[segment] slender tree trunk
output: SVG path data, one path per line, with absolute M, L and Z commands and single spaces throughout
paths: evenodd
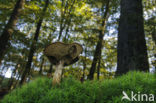
M 144 30 L 143 15 L 142 0 L 121 0 L 121 14 L 119 24 L 118 43 L 117 54 L 117 70 L 116 74 L 119 75 L 127 72 L 131 70 L 148 71 L 149 71 L 149 67 L 148 60 L 146 43 L 145 38 Z
M 60 26 L 60 30 L 58 40 L 60 40 L 62 35 L 62 33 L 66 26 L 67 25 L 70 25 L 71 21 L 71 12 L 75 3 L 75 0 L 72 1 L 72 4 L 70 9 L 69 10 L 68 14 L 67 13 L 67 8 L 69 5 L 68 4 L 69 0 L 68 2 L 67 0 L 65 5 L 65 1 L 63 0 L 62 0 L 61 11 L 61 17 Z M 70 26 L 68 26 L 66 30 L 66 34 L 64 35 L 67 35 L 69 27 Z M 65 21 L 65 15 L 69 15 L 68 16 L 68 19 L 66 16 L 67 21 L 66 19 Z M 63 11 L 64 8 L 64 12 Z M 65 6 L 66 7 L 64 7 L 64 6 Z
M 99 80 L 100 73 L 101 61 L 101 54 L 98 61 L 97 72 L 97 79 Z
M 85 58 L 83 60 L 83 73 L 81 78 L 81 82 L 83 82 L 85 77 L 86 64 L 86 59 L 87 47 L 86 47 L 84 51 L 85 55 Z
M 156 23 L 153 27 L 152 38 L 155 44 L 155 50 L 156 48 Z M 156 60 L 154 61 L 153 62 L 153 66 L 155 66 L 155 73 L 156 71 Z M 154 55 L 155 59 L 156 57 L 156 52 Z
M 50 68 L 48 72 L 49 73 L 51 74 L 53 69 L 53 65 L 51 63 Z
M 7 49 L 9 46 L 9 41 L 11 37 L 14 30 L 14 26 L 16 25 L 18 18 L 20 14 L 25 1 L 26 0 L 18 0 L 16 3 L 16 4 L 12 13 L 9 20 L 4 29 L 0 37 L 0 64 L 1 66 L 1 62 L 5 54 Z
M 50 64 L 49 70 L 47 74 L 48 77 L 52 77 L 52 74 L 53 66 L 54 65 Z
M 43 67 L 44 61 L 45 61 L 43 56 L 42 61 L 40 67 L 39 74 L 42 75 Z
M 53 36 L 50 34 L 49 34 L 47 39 L 51 41 L 52 41 L 51 37 Z M 50 71 L 53 65 L 51 64 L 50 64 L 49 69 Z M 51 73 L 50 76 L 48 72 L 47 75 L 49 77 L 51 77 Z M 52 31 L 55 32 L 55 31 L 56 30 Z
M 8 89 L 11 90 L 13 88 L 11 88 L 14 82 L 15 77 L 14 79 L 14 77 L 16 73 L 17 68 L 18 70 L 19 60 L 15 67 L 11 76 L 10 81 L 9 79 Z
M 26 66 L 21 78 L 20 85 L 23 84 L 26 78 L 26 75 L 30 73 L 31 66 L 32 62 L 32 59 L 36 49 L 35 43 L 36 44 L 38 39 L 41 26 L 43 20 L 43 16 L 45 15 L 49 2 L 49 0 L 46 0 L 45 7 L 44 6 L 42 14 L 37 25 L 37 27 L 33 41 L 31 46 L 28 58 L 28 63 L 27 61 Z
M 68 24 L 68 26 L 67 26 L 65 35 L 63 39 L 64 42 L 66 43 L 68 39 L 67 40 L 67 36 L 69 31 L 69 26 L 71 24 Z
M 64 23 L 64 16 L 65 14 L 64 14 L 65 12 L 63 12 L 63 9 L 66 9 L 64 8 L 64 3 L 66 2 L 64 0 L 62 0 L 62 4 L 61 4 L 61 20 L 60 20 L 60 31 L 59 31 L 58 42 L 61 39 L 62 33 L 64 28 L 63 23 Z M 65 11 L 65 10 L 64 10 Z
M 20 76 L 20 73 L 17 77 L 17 79 L 13 87 L 14 90 L 19 84 Z
M 3 71 L 5 68 L 5 66 L 3 66 L 1 70 L 0 75 L 3 75 Z M 1 85 L 3 81 L 5 77 L 6 76 L 2 76 L 1 81 L 0 79 L 0 83 Z
M 153 26 L 152 38 L 155 43 L 156 46 L 156 25 Z
M 152 34 L 152 38 L 155 44 L 155 48 L 156 46 L 156 25 L 154 25 Z M 154 64 L 155 68 L 155 73 L 156 71 L 156 59 Z M 154 55 L 155 59 L 156 57 L 156 52 Z
M 81 79 L 81 83 L 82 81 L 83 83 L 85 76 L 86 64 L 84 60 L 83 62 L 83 74 Z
M 101 52 L 102 48 L 102 45 L 104 34 L 106 24 L 107 16 L 108 18 L 109 8 L 109 2 L 111 1 L 107 0 L 106 7 L 106 9 L 104 15 L 102 19 L 103 19 L 102 24 L 102 30 L 99 31 L 99 39 L 97 44 L 96 47 L 93 60 L 90 70 L 88 77 L 88 79 L 92 80 L 96 69 L 96 65 L 99 58 L 100 59 Z

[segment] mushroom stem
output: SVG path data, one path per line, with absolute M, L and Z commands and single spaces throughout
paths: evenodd
M 60 61 L 55 67 L 55 72 L 53 78 L 52 85 L 55 85 L 60 84 L 61 79 L 62 75 L 63 68 L 64 64 L 64 61 Z

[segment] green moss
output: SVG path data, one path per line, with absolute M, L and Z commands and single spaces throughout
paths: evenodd
M 52 87 L 51 88 L 52 83 L 50 82 L 53 80 L 46 78 L 39 78 L 33 81 L 28 84 L 21 87 L 11 92 L 10 94 L 6 95 L 2 101 L 2 103 L 122 103 L 121 99 L 123 95 L 122 93 L 123 89 L 129 95 L 131 91 L 149 94 L 154 93 L 152 94 L 156 95 L 155 78 L 153 74 L 136 72 L 129 72 L 129 73 L 118 78 L 100 81 L 87 81 L 83 83 L 80 83 L 80 81 L 78 81 L 71 77 L 67 78 L 64 79 L 60 86 Z M 128 101 L 124 101 L 123 103 L 129 103 Z

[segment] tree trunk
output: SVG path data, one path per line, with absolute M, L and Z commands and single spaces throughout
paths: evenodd
M 148 60 L 146 43 L 145 38 L 144 30 L 143 15 L 142 0 L 121 0 L 121 14 L 119 24 L 118 43 L 117 54 L 117 70 L 116 74 L 119 75 L 127 72 L 131 70 L 148 71 L 149 71 L 149 67 Z
M 22 8 L 24 4 L 24 1 L 26 0 L 18 0 L 15 6 L 10 18 L 3 31 L 0 37 L 0 64 L 1 66 L 1 62 L 5 54 L 7 49 L 9 46 L 9 41 L 14 30 L 14 26 L 16 25 L 18 18 L 21 12 Z
M 43 19 L 44 14 L 45 15 L 49 2 L 49 0 L 46 0 L 45 7 L 44 6 L 42 14 L 37 25 L 37 27 L 33 41 L 31 46 L 28 58 L 28 63 L 27 61 L 26 66 L 21 78 L 20 85 L 23 84 L 24 80 L 25 82 L 26 76 L 26 75 L 30 73 L 30 72 L 32 61 L 33 56 L 35 52 L 36 48 L 35 43 L 36 45 L 39 35 L 39 33 Z
M 99 80 L 100 73 L 101 61 L 101 54 L 98 61 L 97 72 L 97 79 Z
M 153 27 L 152 38 L 155 44 L 155 48 L 156 46 L 156 26 L 154 25 Z M 154 63 L 153 61 L 153 66 L 155 66 L 155 73 L 156 71 L 156 59 Z M 154 55 L 155 59 L 156 57 L 156 52 Z
M 43 67 L 44 61 L 45 61 L 43 56 L 42 61 L 40 67 L 39 74 L 42 75 Z
M 61 16 L 60 25 L 60 29 L 59 34 L 58 41 L 61 39 L 62 33 L 64 30 L 67 24 L 68 26 L 66 30 L 66 34 L 64 35 L 67 35 L 71 21 L 72 16 L 71 15 L 71 10 L 72 10 L 75 3 L 75 0 L 72 1 L 72 4 L 70 9 L 69 10 L 68 14 L 67 13 L 67 9 L 69 5 L 68 4 L 69 1 L 66 1 L 66 4 L 64 0 L 62 0 L 61 11 Z M 68 15 L 68 19 L 66 16 L 65 18 L 65 15 Z M 63 11 L 64 8 L 64 13 Z M 66 19 L 67 19 L 67 20 L 66 21 Z M 64 41 L 64 40 L 63 39 L 63 41 Z
M 152 38 L 156 46 L 156 25 L 153 26 Z
M 47 74 L 48 77 L 52 77 L 52 74 L 53 66 L 54 65 L 50 64 L 48 73 Z
M 49 73 L 51 74 L 53 69 L 53 65 L 51 63 L 50 68 L 48 72 Z
M 64 25 L 63 27 L 64 21 L 64 17 L 66 9 L 64 8 L 64 5 L 65 1 L 64 0 L 60 0 L 62 1 L 61 8 L 61 16 L 60 25 L 60 29 L 58 39 L 58 41 L 61 39 L 62 33 L 65 27 Z M 65 9 L 64 12 L 63 13 L 63 8 L 64 10 Z
M 101 27 L 102 25 L 102 30 L 99 31 L 99 39 L 97 44 L 96 47 L 93 60 L 92 65 L 90 69 L 89 76 L 88 74 L 88 79 L 92 80 L 96 69 L 96 65 L 99 58 L 100 59 L 102 47 L 102 45 L 104 34 L 106 22 L 108 16 L 109 10 L 109 2 L 111 1 L 107 0 L 106 6 L 106 10 L 105 11 L 102 19 L 103 19 L 102 23 Z
M 8 84 L 8 90 L 11 90 L 13 85 L 15 77 L 14 79 L 14 77 L 16 73 L 17 68 L 18 70 L 19 60 L 15 67 L 12 74 Z
M 85 77 L 86 64 L 86 58 L 87 48 L 86 46 L 84 51 L 85 55 L 85 58 L 81 60 L 84 60 L 82 61 L 83 63 L 83 73 L 81 78 L 81 82 L 83 82 Z
M 83 63 L 83 74 L 81 78 L 81 82 L 83 82 L 85 78 L 85 76 L 86 64 L 84 60 Z
M 2 84 L 3 80 L 4 80 L 5 76 L 3 76 L 3 71 L 5 68 L 5 66 L 3 66 L 0 72 L 1 77 L 2 76 L 0 80 L 0 84 Z M 6 72 L 5 73 L 6 75 Z
M 63 39 L 63 42 L 66 43 L 67 43 L 68 38 L 67 40 L 67 38 L 69 30 L 70 23 L 68 23 L 66 30 L 65 35 Z

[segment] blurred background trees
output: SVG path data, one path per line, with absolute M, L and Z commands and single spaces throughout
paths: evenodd
M 120 0 L 55 0 L 49 0 L 48 6 L 46 10 L 44 9 L 46 4 L 46 0 L 25 0 L 25 3 L 18 18 L 18 20 L 13 30 L 11 37 L 9 41 L 9 45 L 0 66 L 0 88 L 8 88 L 13 89 L 18 85 L 21 80 L 22 74 L 27 72 L 26 81 L 29 81 L 35 77 L 40 76 L 46 76 L 50 73 L 53 73 L 53 66 L 49 62 L 47 58 L 43 55 L 43 51 L 45 47 L 51 43 L 59 40 L 59 41 L 67 43 L 77 42 L 83 45 L 83 51 L 78 62 L 70 66 L 65 67 L 64 72 L 64 77 L 71 75 L 80 80 L 86 80 L 87 78 L 94 79 L 100 79 L 113 78 L 117 67 L 117 47 L 118 23 L 120 15 Z M 142 2 L 143 6 L 145 39 L 146 39 L 147 48 L 150 71 L 154 71 L 156 67 L 156 18 L 156 9 L 154 5 L 154 0 L 148 1 L 143 0 Z M 19 0 L 0 0 L 0 37 L 2 36 L 5 26 L 9 21 L 11 15 L 16 3 Z M 31 57 L 33 62 L 29 66 L 29 73 L 26 69 L 28 68 L 27 64 L 31 49 L 34 42 L 34 35 L 37 29 L 37 24 L 42 20 L 38 34 L 38 39 L 35 43 L 35 49 L 33 54 Z M 0 47 L 1 51 L 3 49 Z

